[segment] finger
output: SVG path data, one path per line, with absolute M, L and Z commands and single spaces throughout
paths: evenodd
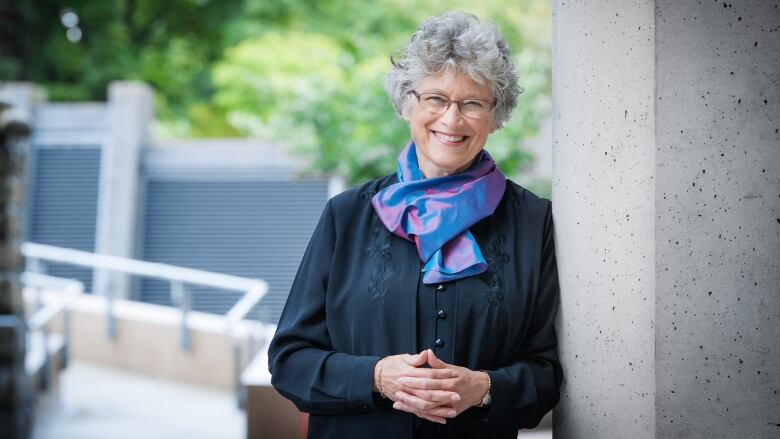
M 398 391 L 394 394 L 396 400 L 404 403 L 409 406 L 411 406 L 423 412 L 428 411 L 440 405 L 440 403 L 430 401 L 422 399 L 412 394 L 402 391 Z
M 399 401 L 398 401 L 393 404 L 393 408 L 411 413 L 416 415 L 422 417 L 428 416 L 436 418 L 451 418 L 456 416 L 456 411 L 452 408 L 442 407 L 438 407 L 426 412 L 421 412 L 420 410 Z
M 428 401 L 447 403 L 452 403 L 460 401 L 461 397 L 458 393 L 450 391 L 438 390 L 422 390 L 409 387 L 404 387 L 404 392 L 411 394 Z
M 444 417 L 438 416 L 431 414 L 426 413 L 422 413 L 418 410 L 401 402 L 396 402 L 392 405 L 394 409 L 414 414 L 421 418 L 430 420 L 433 422 L 442 423 L 442 424 L 446 423 L 446 419 Z
M 402 410 L 406 412 L 412 413 L 418 416 L 432 416 L 442 418 L 454 418 L 457 414 L 454 408 L 442 406 L 440 407 L 435 407 L 429 410 L 421 410 L 402 401 L 397 401 L 393 403 L 393 409 Z
M 404 372 L 402 375 L 406 377 L 412 377 L 434 379 L 442 379 L 455 378 L 459 376 L 459 373 L 455 370 L 450 368 L 444 369 L 440 369 L 422 368 L 418 367 Z
M 415 367 L 419 367 L 425 364 L 428 358 L 427 351 L 424 351 L 416 355 L 410 355 L 405 358 L 407 363 L 408 364 Z
M 424 412 L 424 414 L 429 415 L 447 418 L 454 418 L 457 414 L 456 410 L 452 407 L 444 406 L 440 406 Z
M 418 417 L 434 422 L 442 424 L 446 424 L 446 418 L 435 416 L 424 414 L 417 414 Z
M 406 387 L 423 390 L 436 390 L 455 391 L 455 378 L 443 379 L 432 379 L 428 378 L 404 376 L 398 379 L 397 383 Z
M 433 351 L 429 349 L 427 361 L 429 365 L 433 368 L 442 369 L 440 368 L 445 368 L 449 365 L 447 364 L 436 357 L 434 352 Z

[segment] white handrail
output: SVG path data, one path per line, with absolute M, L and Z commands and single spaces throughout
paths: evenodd
M 267 285 L 264 281 L 195 269 L 186 268 L 162 263 L 158 263 L 114 256 L 91 253 L 72 249 L 56 247 L 42 244 L 26 242 L 21 245 L 21 252 L 28 258 L 44 259 L 49 261 L 94 268 L 100 268 L 148 277 L 182 281 L 187 283 L 232 290 L 246 291 L 260 284 Z
M 93 268 L 99 268 L 148 277 L 156 278 L 224 289 L 247 292 L 226 314 L 229 329 L 236 323 L 244 318 L 249 311 L 264 297 L 269 288 L 267 282 L 259 279 L 253 279 L 202 270 L 181 267 L 167 264 L 144 261 L 121 257 L 99 254 L 29 242 L 21 244 L 21 252 L 25 257 Z
M 26 242 L 21 245 L 21 253 L 30 260 L 42 260 L 130 274 L 167 280 L 179 294 L 179 307 L 182 313 L 182 349 L 189 349 L 190 339 L 186 321 L 186 315 L 189 308 L 189 296 L 183 287 L 184 283 L 230 290 L 244 291 L 243 295 L 224 316 L 226 334 L 239 339 L 239 325 L 255 305 L 265 296 L 269 288 L 267 282 L 259 279 L 252 279 L 171 265 L 87 252 L 35 243 Z M 83 284 L 78 283 L 79 287 L 64 300 L 29 323 L 41 327 L 65 307 L 75 296 L 83 291 Z M 233 347 L 236 366 L 235 379 L 236 393 L 241 407 L 243 400 L 239 379 L 242 360 L 238 343 L 234 341 Z M 111 303 L 114 298 L 109 293 L 106 297 L 109 304 L 107 308 L 108 330 L 110 335 L 114 333 L 114 321 Z M 251 345 L 254 337 L 251 331 L 247 334 Z M 253 355 L 250 348 L 249 356 Z
M 77 280 L 61 278 L 33 272 L 23 272 L 20 277 L 23 283 L 34 288 L 36 297 L 35 302 L 39 303 L 40 288 L 62 288 L 64 296 L 58 300 L 47 304 L 43 307 L 36 310 L 27 322 L 27 329 L 32 332 L 40 332 L 42 337 L 43 357 L 42 367 L 34 373 L 43 374 L 41 383 L 44 389 L 52 382 L 53 370 L 49 366 L 50 356 L 48 338 L 49 331 L 46 325 L 56 316 L 62 313 L 62 331 L 65 342 L 62 349 L 59 367 L 65 367 L 68 360 L 68 355 L 70 335 L 70 328 L 69 307 L 83 292 L 84 288 L 83 283 Z
M 48 305 L 34 313 L 32 317 L 28 320 L 28 330 L 35 331 L 41 329 L 53 318 L 57 315 L 73 302 L 79 295 L 83 293 L 83 283 L 77 280 L 65 279 L 46 275 L 38 273 L 24 272 L 21 276 L 22 282 L 27 285 L 46 286 L 59 286 L 63 289 L 64 297 L 58 301 Z

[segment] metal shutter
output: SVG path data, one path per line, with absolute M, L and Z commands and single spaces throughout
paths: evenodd
M 33 147 L 30 174 L 30 191 L 28 195 L 28 241 L 91 252 L 95 252 L 95 241 L 100 170 L 101 150 L 99 145 L 67 146 L 55 146 L 37 145 Z M 91 292 L 92 270 L 69 265 L 47 263 L 46 267 L 47 273 L 54 276 L 79 279 Z
M 256 178 L 216 177 L 211 173 L 199 181 L 191 175 L 184 179 L 170 179 L 163 177 L 145 177 L 142 190 L 144 194 L 140 236 L 141 259 L 266 280 L 270 287 L 269 292 L 253 312 L 253 317 L 271 323 L 277 323 L 302 256 L 327 199 L 327 181 L 262 181 Z M 189 286 L 193 299 L 193 310 L 224 314 L 236 301 L 241 294 Z M 145 302 L 170 305 L 169 286 L 166 282 L 144 278 L 134 296 Z

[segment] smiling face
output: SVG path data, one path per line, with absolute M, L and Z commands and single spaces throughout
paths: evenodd
M 404 118 L 409 122 L 412 139 L 416 145 L 419 166 L 426 179 L 458 173 L 466 170 L 480 151 L 484 148 L 488 135 L 496 129 L 492 111 L 482 119 L 474 119 L 463 117 L 460 113 L 457 104 L 453 103 L 444 114 L 436 114 L 426 110 L 413 96 Z M 454 101 L 473 99 L 493 102 L 494 98 L 489 87 L 478 83 L 467 75 L 450 68 L 437 75 L 427 76 L 420 80 L 415 89 L 419 93 L 437 93 L 448 97 Z

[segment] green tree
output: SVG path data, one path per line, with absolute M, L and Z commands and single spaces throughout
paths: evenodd
M 275 8 L 263 2 L 248 1 L 245 17 L 233 24 L 232 38 L 242 41 L 227 51 L 214 70 L 215 104 L 233 126 L 249 135 L 280 140 L 311 159 L 312 168 L 325 172 L 341 172 L 353 183 L 394 171 L 394 157 L 409 137 L 405 123 L 396 118 L 381 85 L 383 77 L 389 67 L 389 54 L 402 47 L 424 17 L 463 5 L 458 2 L 437 2 L 421 7 L 415 2 L 403 0 L 384 0 L 369 4 L 353 1 L 312 3 L 305 1 L 277 3 Z M 525 91 L 509 124 L 490 137 L 489 149 L 504 171 L 513 176 L 533 158 L 518 147 L 520 140 L 535 134 L 541 116 L 550 110 L 550 79 L 549 42 L 544 31 L 545 22 L 549 27 L 549 10 L 535 2 L 508 7 L 492 0 L 473 13 L 498 22 L 515 51 Z M 255 25 L 268 16 L 277 17 L 279 25 L 262 30 Z M 242 37 L 257 33 L 263 36 Z
M 434 0 L 422 3 L 410 0 L 340 0 L 328 1 L 306 0 L 28 0 L 9 4 L 1 16 L 0 79 L 28 80 L 45 85 L 52 100 L 104 100 L 108 81 L 131 78 L 148 82 L 155 90 L 159 137 L 201 137 L 246 135 L 283 142 L 308 159 L 315 171 L 343 173 L 353 183 L 393 171 L 395 154 L 409 138 L 405 123 L 395 116 L 381 85 L 392 52 L 401 49 L 422 20 L 450 9 L 461 9 L 497 23 L 509 42 L 519 66 L 521 84 L 525 89 L 510 123 L 490 137 L 488 148 L 506 173 L 513 177 L 533 158 L 518 147 L 521 140 L 535 135 L 540 117 L 550 112 L 550 4 L 544 0 L 467 2 L 460 0 Z M 78 14 L 82 38 L 77 42 L 68 41 L 59 15 L 68 7 Z

